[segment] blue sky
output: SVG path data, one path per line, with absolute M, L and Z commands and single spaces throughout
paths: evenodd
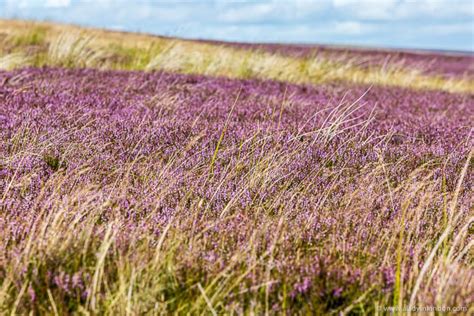
M 258 0 L 252 1 L 238 0 L 200 0 L 176 1 L 164 0 L 0 0 L 0 17 L 58 21 L 84 25 L 189 38 L 216 39 L 233 41 L 337 44 L 390 47 L 474 51 L 474 1 L 470 0 Z

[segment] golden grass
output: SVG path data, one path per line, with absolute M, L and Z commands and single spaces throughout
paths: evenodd
M 94 47 L 93 42 L 93 37 L 75 32 L 62 32 L 57 37 L 53 38 L 49 44 L 48 51 L 48 59 L 51 64 L 60 66 L 83 67 L 93 67 L 99 65 L 101 61 L 106 59 L 106 53 Z
M 10 70 L 23 66 L 28 65 L 29 61 L 30 62 L 28 58 L 21 53 L 10 53 L 12 54 L 7 54 L 0 57 L 0 69 L 3 70 Z
M 365 68 L 358 66 L 357 59 L 341 58 L 337 60 L 321 56 L 299 58 L 261 51 L 235 48 L 216 44 L 158 37 L 149 35 L 80 28 L 75 26 L 45 23 L 0 20 L 0 28 L 4 36 L 4 49 L 0 51 L 0 56 L 4 59 L 12 53 L 23 53 L 34 47 L 32 64 L 36 66 L 45 65 L 75 67 L 94 67 L 110 69 L 149 70 L 155 69 L 187 73 L 236 78 L 248 78 L 269 79 L 294 83 L 315 84 L 334 82 L 341 82 L 371 85 L 397 86 L 418 89 L 441 90 L 451 92 L 474 93 L 474 79 L 465 77 L 447 78 L 440 76 L 423 74 L 420 69 L 405 67 L 399 63 Z M 24 62 L 3 62 L 8 65 L 2 67 L 8 69 L 29 65 L 26 59 Z
M 0 292 L 0 299 L 10 297 L 21 271 L 32 266 L 40 272 L 48 258 L 61 258 L 73 267 L 85 267 L 93 277 L 86 286 L 90 295 L 84 304 L 78 303 L 77 310 L 83 313 L 133 315 L 145 313 L 156 315 L 169 313 L 214 314 L 217 308 L 226 313 L 249 313 L 262 314 L 269 310 L 261 299 L 251 303 L 246 311 L 240 306 L 227 306 L 229 295 L 246 295 L 237 291 L 240 283 L 247 275 L 265 267 L 271 267 L 275 249 L 288 236 L 302 238 L 297 232 L 289 230 L 286 223 L 295 211 L 290 208 L 281 209 L 276 217 L 262 211 L 265 206 L 259 206 L 252 220 L 241 227 L 248 242 L 247 247 L 233 250 L 228 266 L 205 281 L 195 279 L 184 292 L 180 292 L 178 281 L 178 269 L 182 270 L 186 263 L 177 249 L 187 249 L 184 256 L 191 256 L 191 261 L 199 257 L 199 250 L 209 244 L 205 232 L 220 222 L 231 221 L 234 215 L 228 214 L 221 218 L 205 217 L 197 222 L 185 207 L 177 209 L 177 216 L 163 230 L 158 241 L 153 234 L 139 237 L 132 235 L 129 250 L 122 251 L 118 240 L 124 220 L 118 209 L 106 226 L 97 221 L 111 204 L 104 189 L 90 184 L 79 185 L 66 194 L 61 189 L 66 182 L 94 172 L 93 168 L 86 167 L 74 174 L 57 173 L 44 184 L 44 191 L 50 191 L 48 196 L 39 196 L 36 202 L 40 215 L 32 221 L 32 228 L 24 244 L 22 255 L 17 262 L 8 264 Z M 369 253 L 375 247 L 379 256 L 370 263 L 380 265 L 397 261 L 403 269 L 409 260 L 416 261 L 412 266 L 421 268 L 408 272 L 409 279 L 399 284 L 399 290 L 409 296 L 398 296 L 398 306 L 430 306 L 433 288 L 444 295 L 437 298 L 436 306 L 456 306 L 462 302 L 457 296 L 463 288 L 470 289 L 469 278 L 459 278 L 470 273 L 459 261 L 472 247 L 467 231 L 474 219 L 461 213 L 456 199 L 472 156 L 472 151 L 460 176 L 457 191 L 449 195 L 453 218 L 442 234 L 436 233 L 436 217 L 442 210 L 430 216 L 430 202 L 440 196 L 439 183 L 430 179 L 429 165 L 425 165 L 416 170 L 402 183 L 393 189 L 393 193 L 405 199 L 406 217 L 398 224 L 382 229 L 374 223 L 383 223 L 383 216 L 374 219 L 373 228 L 361 224 L 367 215 L 367 203 L 372 203 L 376 198 L 388 194 L 383 185 L 385 174 L 383 161 L 361 172 L 360 189 L 340 197 L 347 203 L 347 209 L 334 209 L 322 207 L 323 216 L 341 219 L 325 241 L 325 248 L 344 252 L 343 240 L 355 234 L 361 238 L 357 246 L 362 252 Z M 375 308 L 390 305 L 390 294 L 374 297 L 369 289 L 345 308 L 343 314 L 347 314 L 358 306 L 375 304 Z M 275 149 L 256 164 L 272 164 L 271 168 L 256 168 L 254 173 L 249 174 L 249 183 L 258 181 L 283 163 L 276 158 L 279 152 Z M 12 315 L 20 307 L 24 313 L 27 309 L 19 303 L 24 302 L 29 282 L 25 282 L 12 302 L 0 300 L 0 309 L 12 304 Z M 48 312 L 56 314 L 66 313 L 66 306 L 56 299 L 61 296 L 48 290 L 49 306 Z M 434 226 L 427 236 L 418 234 L 420 219 L 426 220 Z M 269 272 L 261 275 L 261 286 L 253 289 L 256 293 L 272 284 L 272 277 Z M 407 257 L 414 238 L 421 244 L 413 258 Z M 115 196 L 127 189 L 128 181 L 121 181 L 120 185 L 112 190 Z M 338 188 L 332 186 L 313 201 L 322 200 Z M 201 202 L 193 199 L 190 206 L 198 212 L 201 208 Z M 347 224 L 355 218 L 361 225 L 351 230 Z M 447 257 L 437 251 L 446 240 Z M 159 190 L 166 192 L 170 183 L 164 180 Z M 157 177 L 173 178 L 172 169 Z M 266 223 L 258 230 L 251 229 L 258 223 Z M 257 250 L 267 242 L 267 251 Z M 458 234 L 454 236 L 449 235 L 456 226 Z M 175 296 L 167 297 L 166 292 L 173 292 Z M 179 165 L 180 161 L 176 159 L 170 163 Z M 363 242 L 368 238 L 373 239 L 370 244 Z M 16 184 L 22 183 L 22 179 L 14 179 Z M 460 283 L 454 284 L 448 282 L 454 279 Z M 367 192 L 375 193 L 369 199 Z M 407 238 L 400 238 L 403 231 Z M 282 309 L 286 310 L 282 299 Z M 70 256 L 71 249 L 76 251 Z

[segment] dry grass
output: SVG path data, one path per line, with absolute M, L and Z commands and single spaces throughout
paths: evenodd
M 11 70 L 29 65 L 29 60 L 24 54 L 20 53 L 11 53 L 0 57 L 0 69 L 3 70 Z
M 49 45 L 47 54 L 48 58 L 48 63 L 55 66 L 76 67 L 96 67 L 104 63 L 106 59 L 106 53 L 102 50 L 98 49 L 94 43 L 94 38 L 88 35 L 82 33 L 64 32 L 52 39 Z
M 0 26 L 6 36 L 3 55 L 15 52 L 23 52 L 33 46 L 39 48 L 34 54 L 34 65 L 65 65 L 71 67 L 93 67 L 119 69 L 161 69 L 187 73 L 236 78 L 250 78 L 271 79 L 296 83 L 307 83 L 316 84 L 330 82 L 343 82 L 407 87 L 415 89 L 423 89 L 442 90 L 452 92 L 474 92 L 474 81 L 470 78 L 446 78 L 442 76 L 422 74 L 421 70 L 394 62 L 383 66 L 365 68 L 359 67 L 355 59 L 343 59 L 335 60 L 320 56 L 300 58 L 285 56 L 261 51 L 238 49 L 220 45 L 128 33 L 123 33 L 91 29 L 83 29 L 73 26 L 42 23 L 33 23 L 2 20 Z M 18 68 L 28 63 L 13 64 Z
M 147 165 L 147 157 L 138 157 L 130 165 L 116 168 L 117 181 L 109 186 L 100 186 L 82 181 L 95 176 L 94 168 L 85 165 L 72 172 L 57 172 L 42 186 L 43 193 L 33 203 L 35 210 L 28 219 L 31 229 L 18 246 L 22 254 L 3 266 L 0 293 L 0 310 L 23 313 L 30 308 L 31 295 L 27 291 L 32 281 L 38 287 L 49 271 L 63 277 L 71 277 L 75 271 L 82 271 L 89 276 L 82 291 L 89 293 L 86 301 L 80 301 L 79 294 L 50 285 L 44 285 L 55 293 L 35 293 L 43 313 L 65 314 L 69 308 L 83 313 L 137 315 L 144 314 L 189 313 L 193 314 L 240 313 L 264 314 L 268 309 L 268 285 L 277 284 L 277 294 L 272 286 L 271 302 L 280 301 L 278 309 L 285 311 L 293 305 L 281 297 L 276 300 L 275 295 L 287 295 L 279 283 L 284 277 L 272 270 L 274 260 L 285 255 L 282 246 L 293 240 L 296 248 L 308 228 L 302 227 L 299 233 L 287 222 L 305 210 L 292 209 L 290 201 L 273 200 L 256 202 L 245 216 L 249 218 L 238 227 L 245 246 L 229 250 L 225 268 L 220 270 L 210 266 L 206 276 L 185 271 L 195 268 L 195 261 L 202 260 L 200 254 L 217 241 L 222 250 L 233 240 L 230 235 L 216 236 L 206 232 L 235 219 L 235 200 L 230 200 L 220 212 L 220 216 L 207 215 L 196 217 L 207 212 L 202 199 L 185 196 L 178 201 L 174 216 L 161 231 L 157 240 L 155 233 L 124 234 L 128 224 L 115 200 L 129 190 L 131 182 L 146 178 L 152 187 L 156 182 L 163 183 L 153 189 L 161 194 L 155 197 L 157 207 L 162 196 L 172 191 L 174 172 L 185 161 L 177 157 L 166 164 L 161 174 L 149 174 L 146 168 L 137 169 L 134 164 Z M 396 297 L 392 302 L 392 292 L 382 293 L 377 282 L 365 292 L 355 293 L 339 311 L 347 315 L 352 309 L 372 313 L 380 306 L 464 306 L 472 286 L 473 271 L 460 262 L 473 247 L 467 229 L 474 221 L 456 201 L 457 191 L 452 194 L 440 191 L 440 182 L 431 180 L 428 166 L 421 167 L 391 191 L 384 184 L 384 161 L 363 171 L 356 178 L 361 188 L 340 197 L 341 208 L 336 209 L 326 206 L 324 201 L 337 191 L 338 184 L 311 197 L 312 204 L 320 203 L 320 217 L 339 221 L 324 236 L 324 253 L 345 257 L 348 262 L 362 260 L 352 257 L 357 252 L 363 256 L 372 255 L 364 264 L 386 266 L 398 261 L 399 273 L 407 277 L 403 281 L 397 276 Z M 257 185 L 270 186 L 273 172 L 293 159 L 291 154 L 273 149 L 254 163 L 247 179 L 248 185 L 236 194 Z M 369 225 L 365 219 L 371 216 L 367 207 L 382 199 L 388 203 L 388 193 L 403 201 L 403 218 L 386 228 L 384 214 L 372 218 Z M 444 195 L 448 203 L 448 223 L 444 226 L 438 225 L 443 209 L 432 210 L 431 201 L 437 200 Z M 2 160 L 17 159 L 35 154 L 41 155 L 45 144 L 29 144 L 27 148 Z M 3 192 L 3 198 L 8 195 L 8 188 L 25 186 L 32 174 L 11 178 L 8 186 Z M 257 286 L 246 288 L 240 285 L 251 273 Z M 295 197 L 305 195 L 310 186 L 292 188 Z M 459 179 L 458 191 L 462 184 L 471 156 L 469 156 Z M 229 170 L 228 179 L 239 176 L 239 170 Z M 79 184 L 65 192 L 64 185 L 71 182 Z M 421 222 L 433 227 L 420 233 Z M 159 211 L 146 213 L 149 219 L 159 215 Z M 105 213 L 109 219 L 106 224 L 100 222 Z M 189 170 L 189 176 L 193 177 L 199 170 Z M 21 279 L 23 286 L 20 290 L 15 286 Z M 244 297 L 254 300 L 246 305 Z M 6 235 L 1 237 L 6 241 L 13 237 Z M 368 280 L 370 275 L 362 275 L 361 279 Z M 186 189 L 190 192 L 196 190 L 191 186 Z M 266 210 L 276 210 L 274 216 Z M 295 153 L 304 149 L 296 147 Z

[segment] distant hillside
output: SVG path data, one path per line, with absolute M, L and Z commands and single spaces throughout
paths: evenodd
M 468 55 L 444 54 L 353 49 L 337 47 L 269 44 L 250 44 L 184 40 L 143 34 L 101 30 L 51 23 L 8 20 L 0 20 L 0 69 L 10 69 L 27 66 L 88 67 L 107 69 L 146 70 L 163 70 L 181 73 L 187 73 L 234 78 L 248 78 L 269 79 L 294 83 L 315 84 L 333 82 L 345 82 L 358 84 L 399 86 L 417 89 L 431 89 L 455 92 L 474 92 L 473 57 Z

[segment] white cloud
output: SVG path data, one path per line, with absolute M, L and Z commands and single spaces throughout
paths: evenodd
M 336 22 L 332 28 L 331 29 L 332 32 L 341 34 L 352 35 L 359 35 L 368 33 L 374 30 L 374 26 L 369 24 L 363 23 L 356 21 L 345 21 L 341 22 Z
M 45 5 L 45 7 L 54 8 L 62 8 L 67 7 L 71 5 L 71 0 L 46 0 Z
M 71 5 L 71 0 L 6 0 L 6 7 L 8 8 L 31 9 L 44 7 L 45 8 L 65 8 Z
M 416 18 L 420 17 L 443 18 L 448 18 L 469 17 L 474 18 L 474 2 L 471 0 L 420 0 L 416 1 L 404 0 L 398 7 L 396 13 L 397 17 L 402 18 Z
M 301 0 L 267 0 L 269 1 L 241 2 L 219 2 L 217 21 L 228 23 L 237 22 L 247 23 L 266 22 L 279 22 L 295 21 L 303 19 L 307 19 L 323 13 L 330 7 L 330 1 Z
M 346 11 L 346 14 L 351 15 L 362 18 L 377 19 L 386 19 L 392 17 L 393 11 L 397 4 L 397 0 L 358 0 L 360 1 L 352 0 L 334 0 L 333 3 L 336 10 L 342 11 Z
M 35 0 L 7 0 L 5 4 L 7 8 L 17 8 L 22 9 L 41 5 L 41 1 L 39 0 L 33 1 Z
M 260 3 L 258 4 L 253 4 L 249 5 L 245 4 L 241 6 L 236 7 L 232 7 L 226 10 L 218 16 L 218 20 L 225 22 L 251 22 L 260 20 L 269 17 L 273 12 L 274 14 L 275 6 L 270 3 Z
M 474 17 L 474 2 L 471 0 L 332 0 L 333 5 L 336 10 L 343 14 L 359 18 L 366 19 L 397 20 L 423 18 L 444 18 L 449 17 L 454 18 L 459 16 Z

